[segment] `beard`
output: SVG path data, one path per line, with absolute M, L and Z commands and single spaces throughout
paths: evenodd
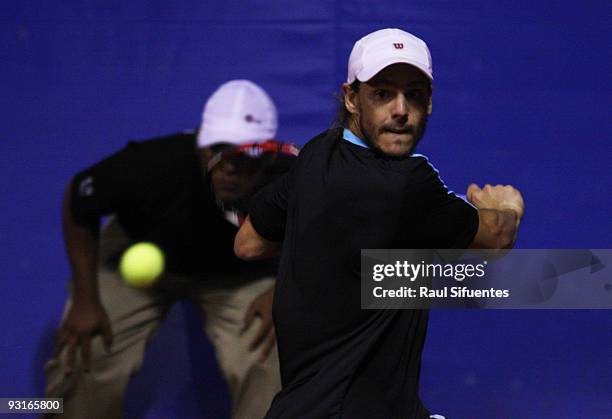
M 416 124 L 406 127 L 405 125 L 391 124 L 384 125 L 376 129 L 378 135 L 388 132 L 392 132 L 412 134 L 413 136 L 413 140 L 410 149 L 401 155 L 390 154 L 386 152 L 377 144 L 372 140 L 376 136 L 364 125 L 362 115 L 364 114 L 360 112 L 359 117 L 356 121 L 358 124 L 360 130 L 364 137 L 364 140 L 370 147 L 387 156 L 394 157 L 406 157 L 414 153 L 418 144 L 422 138 L 426 130 L 429 115 L 426 112 Z

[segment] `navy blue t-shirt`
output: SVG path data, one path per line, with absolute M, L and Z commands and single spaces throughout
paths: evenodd
M 374 149 L 359 146 L 343 139 L 341 128 L 322 133 L 306 145 L 289 173 L 260 192 L 250 215 L 254 228 L 266 239 L 283 242 L 273 310 L 278 342 L 283 390 L 274 399 L 267 418 L 422 419 L 430 416 L 418 397 L 418 389 L 421 355 L 427 328 L 428 314 L 427 310 L 361 310 L 360 305 L 360 250 L 366 248 L 399 248 L 414 249 L 465 248 L 471 243 L 478 227 L 477 209 L 448 191 L 434 168 L 425 157 L 416 155 L 399 158 L 386 156 Z

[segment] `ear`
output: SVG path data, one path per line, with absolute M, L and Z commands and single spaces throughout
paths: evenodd
M 432 111 L 432 102 L 433 86 L 430 85 L 430 91 L 428 103 L 427 110 L 428 115 L 431 115 Z
M 351 89 L 349 83 L 343 83 L 342 88 L 344 95 L 344 104 L 347 110 L 352 114 L 358 114 L 359 104 L 359 98 L 358 93 Z

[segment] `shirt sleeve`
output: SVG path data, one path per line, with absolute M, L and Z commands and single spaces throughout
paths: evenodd
M 259 191 L 255 197 L 249 215 L 254 228 L 261 236 L 270 241 L 279 242 L 283 240 L 285 231 L 289 196 L 291 188 L 292 171 L 289 171 Z
M 449 190 L 440 177 L 438 171 L 426 159 L 426 176 L 425 180 L 427 193 L 425 216 L 426 221 L 424 233 L 429 244 L 429 248 L 436 249 L 464 249 L 470 245 L 477 231 L 479 223 L 478 210 L 466 201 L 460 198 L 453 192 Z
M 141 201 L 143 188 L 141 184 L 143 180 L 141 163 L 143 159 L 139 158 L 138 147 L 137 143 L 129 143 L 125 148 L 75 175 L 72 182 L 71 197 L 71 214 L 78 223 L 85 223 L 93 218 L 98 218 L 104 215 L 119 212 L 136 204 Z

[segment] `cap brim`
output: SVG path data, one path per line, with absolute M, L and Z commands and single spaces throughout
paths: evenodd
M 226 143 L 234 145 L 242 145 L 248 143 L 262 142 L 274 137 L 274 130 L 263 128 L 258 130 L 239 121 L 229 119 L 226 121 L 213 121 L 215 122 L 204 121 L 200 128 L 198 135 L 198 147 L 206 147 L 221 143 Z
M 415 60 L 412 60 L 408 58 L 390 57 L 385 60 L 382 60 L 374 64 L 367 68 L 362 69 L 360 73 L 356 74 L 356 79 L 362 82 L 367 82 L 373 77 L 385 68 L 393 64 L 402 63 L 408 64 L 414 66 L 424 74 L 429 80 L 433 81 L 433 75 L 429 71 L 426 65 Z

